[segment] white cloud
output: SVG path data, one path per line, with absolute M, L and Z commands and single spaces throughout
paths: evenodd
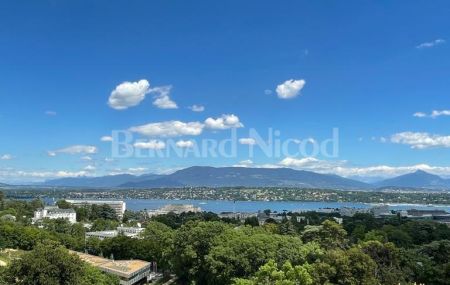
M 238 128 L 243 127 L 243 125 L 240 121 L 238 117 L 233 114 L 225 114 L 220 117 L 215 119 L 213 118 L 207 118 L 205 121 L 205 126 L 210 129 L 225 130 L 223 129 Z
M 277 86 L 276 91 L 277 94 L 279 98 L 284 99 L 288 99 L 293 98 L 299 95 L 300 92 L 303 88 L 306 83 L 306 81 L 302 79 L 297 80 L 291 79 Z
M 45 112 L 46 115 L 51 116 L 55 116 L 58 114 L 54 111 L 49 110 Z
M 1 156 L 0 159 L 1 160 L 9 160 L 13 159 L 13 156 L 9 154 L 5 154 Z
M 112 136 L 102 136 L 100 140 L 103 142 L 112 142 L 113 140 Z
M 65 148 L 59 149 L 58 150 L 48 151 L 48 155 L 51 156 L 55 156 L 59 153 L 68 154 L 73 154 L 71 155 L 78 154 L 93 154 L 97 152 L 97 147 L 93 146 L 85 145 L 74 145 Z
M 274 92 L 273 91 L 269 89 L 265 89 L 264 92 L 265 95 L 270 95 Z
M 95 171 L 96 169 L 96 167 L 92 165 L 86 165 L 88 166 L 84 167 L 84 170 L 91 172 L 91 171 Z
M 128 174 L 136 175 L 141 174 L 142 174 L 148 171 L 148 168 L 142 167 L 133 167 L 125 169 L 121 168 L 117 168 L 112 171 L 108 173 L 109 175 Z
M 422 118 L 427 116 L 427 114 L 422 112 L 417 112 L 412 115 L 415 117 Z
M 192 122 L 170 121 L 163 122 L 151 123 L 144 125 L 132 127 L 129 130 L 140 134 L 145 136 L 152 137 L 173 137 L 187 135 L 192 136 L 196 136 L 201 134 L 203 130 L 204 125 L 199 122 Z
M 203 112 L 205 109 L 205 107 L 201 105 L 197 105 L 195 103 L 194 105 L 187 107 L 194 112 Z
M 194 146 L 194 142 L 189 140 L 180 140 L 176 142 L 176 146 L 180 148 L 192 148 Z
M 434 119 L 441 116 L 450 116 L 450 110 L 433 110 L 429 115 L 425 113 L 421 112 L 417 112 L 412 115 L 415 117 L 422 118 L 429 117 Z
M 253 161 L 249 159 L 245 160 L 240 161 L 238 164 L 233 165 L 233 167 L 253 167 Z M 257 165 L 256 167 L 258 167 Z
M 253 164 L 253 161 L 249 159 L 247 160 L 240 161 L 240 164 Z
M 162 87 L 157 87 L 150 89 L 150 92 L 159 94 L 154 97 L 155 99 L 153 105 L 161 109 L 177 109 L 178 107 L 176 103 L 169 97 L 172 86 L 160 86 Z
M 441 38 L 428 42 L 425 42 L 418 45 L 415 47 L 418 49 L 430 48 L 439 45 L 444 44 L 446 41 L 443 39 L 439 39 Z
M 414 149 L 423 149 L 435 147 L 439 147 L 450 148 L 450 136 L 444 136 L 426 133 L 427 132 L 401 132 L 391 136 L 391 142 L 393 143 L 410 145 Z
M 150 84 L 147 80 L 143 79 L 136 82 L 124 82 L 120 84 L 112 91 L 108 101 L 108 105 L 112 108 L 118 110 L 123 110 L 137 105 L 144 100 L 146 95 L 149 91 Z
M 88 156 L 85 156 L 81 157 L 81 160 L 88 161 L 92 161 L 93 160 L 92 157 Z
M 70 177 L 89 176 L 90 174 L 87 170 L 73 171 L 68 171 L 64 170 L 54 171 L 28 171 L 9 169 L 8 170 L 0 169 L 0 179 L 3 181 L 15 181 L 19 183 L 23 183 L 26 181 L 39 182 L 47 179 L 64 178 Z
M 256 140 L 252 138 L 241 138 L 240 140 L 239 138 L 239 143 L 245 145 L 254 145 L 256 144 Z
M 334 161 L 332 162 L 328 161 L 320 160 L 314 157 L 309 157 L 299 158 L 301 159 L 291 157 L 287 157 L 278 163 L 278 164 L 284 167 L 294 168 L 301 169 L 306 169 L 310 170 L 319 171 L 332 168 L 341 165 L 345 163 L 345 161 Z
M 450 177 L 450 167 L 440 166 L 432 166 L 425 164 L 419 164 L 407 166 L 397 166 L 379 165 L 362 167 L 350 166 L 347 161 L 330 161 L 320 160 L 314 157 L 296 158 L 287 157 L 278 163 L 279 166 L 302 170 L 313 171 L 318 173 L 339 175 L 345 177 L 360 177 L 389 178 L 414 172 L 414 171 L 421 170 L 446 177 Z
M 157 150 L 164 149 L 166 146 L 164 142 L 159 140 L 150 140 L 146 142 L 138 142 L 134 143 L 134 147 L 144 149 L 152 149 Z
M 430 116 L 430 117 L 435 118 L 439 117 L 440 116 L 450 116 L 450 110 L 433 110 Z

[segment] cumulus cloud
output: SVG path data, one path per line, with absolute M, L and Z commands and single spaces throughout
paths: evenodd
M 207 118 L 205 121 L 205 127 L 210 129 L 221 130 L 233 128 L 238 128 L 243 127 L 243 125 L 240 121 L 239 117 L 234 115 L 235 114 L 225 114 L 218 118 Z
M 187 135 L 192 136 L 196 136 L 201 134 L 203 130 L 204 125 L 199 122 L 193 122 L 171 121 L 161 122 L 151 123 L 144 125 L 132 127 L 129 130 L 140 134 L 145 136 L 152 137 L 173 137 Z
M 64 178 L 70 177 L 89 176 L 90 172 L 85 170 L 75 171 L 68 171 L 64 170 L 54 171 L 29 171 L 9 169 L 5 170 L 0 168 L 0 179 L 3 181 L 15 181 L 19 183 L 23 183 L 25 181 L 36 182 L 43 181 L 47 179 Z
M 444 39 L 439 38 L 439 39 L 434 40 L 429 42 L 425 42 L 420 44 L 415 47 L 418 49 L 422 49 L 435 47 L 435 46 L 443 44 L 446 42 Z
M 92 161 L 93 160 L 92 157 L 88 156 L 85 156 L 81 157 L 81 160 L 88 161 Z
M 417 112 L 412 115 L 415 117 L 422 118 L 429 117 L 434 119 L 441 116 L 450 116 L 450 110 L 434 110 L 429 114 L 427 114 L 423 112 Z
M 240 140 L 239 138 L 239 143 L 245 145 L 254 145 L 256 144 L 256 140 L 252 138 L 241 138 Z
M 328 170 L 335 167 L 345 164 L 345 161 L 330 161 L 320 160 L 314 157 L 295 158 L 291 157 L 287 157 L 278 163 L 278 164 L 284 167 L 294 168 L 301 169 L 307 169 L 313 171 L 319 171 L 317 172 Z
M 84 167 L 84 170 L 89 171 L 91 172 L 96 170 L 96 167 L 92 165 L 86 165 L 88 166 Z
M 189 140 L 180 140 L 176 142 L 176 146 L 180 148 L 192 148 L 194 146 L 194 142 Z
M 45 112 L 46 115 L 51 116 L 55 116 L 58 114 L 54 111 L 49 110 Z
M 401 132 L 391 136 L 391 143 L 410 145 L 409 146 L 414 149 L 423 149 L 435 147 L 439 147 L 450 148 L 450 136 L 443 136 L 434 134 L 430 134 L 425 132 Z
M 153 98 L 155 99 L 153 103 L 153 105 L 161 109 L 177 109 L 178 107 L 176 103 L 170 98 L 170 92 L 172 88 L 172 86 L 164 86 L 160 87 L 157 87 L 150 89 L 150 92 L 155 93 L 159 93 Z
M 240 161 L 238 164 L 233 165 L 233 167 L 253 167 L 253 161 L 249 159 L 245 160 Z M 256 167 L 258 167 L 257 165 Z
M 75 155 L 73 154 L 93 154 L 97 152 L 97 147 L 88 145 L 74 145 L 68 147 L 56 150 L 50 151 L 48 151 L 48 155 L 51 156 L 55 156 L 59 153 Z
M 277 94 L 279 98 L 284 99 L 288 99 L 293 98 L 299 95 L 301 90 L 302 90 L 306 83 L 306 81 L 302 79 L 297 80 L 291 79 L 277 86 L 276 91 Z
M 1 156 L 0 155 L 0 160 L 10 160 L 14 157 L 13 156 L 9 154 L 5 154 Z
M 201 105 L 197 105 L 195 103 L 194 105 L 187 107 L 194 112 L 203 112 L 205 109 L 205 107 Z
M 450 116 L 450 110 L 433 110 L 430 116 L 430 117 L 435 118 L 439 117 L 440 116 Z
M 103 142 L 112 142 L 113 140 L 112 136 L 103 136 L 99 139 Z
M 126 174 L 139 175 L 144 173 L 148 171 L 148 168 L 142 167 L 131 167 L 129 168 L 116 168 L 109 172 L 108 174 L 111 175 Z
M 144 149 L 149 149 L 158 150 L 163 149 L 167 146 L 166 145 L 163 141 L 157 140 L 148 140 L 150 141 L 142 142 L 138 142 L 134 143 L 134 147 Z
M 417 112 L 412 115 L 415 117 L 422 118 L 427 117 L 427 114 L 422 112 Z
M 450 177 L 450 167 L 440 166 L 431 166 L 427 164 L 419 164 L 407 166 L 390 166 L 386 165 L 364 166 L 352 166 L 346 161 L 330 161 L 322 160 L 312 157 L 296 158 L 288 157 L 278 163 L 279 166 L 302 170 L 313 171 L 318 173 L 339 175 L 344 177 L 389 178 L 414 172 L 418 170 L 422 170 L 431 173 L 445 177 Z
M 108 105 L 112 108 L 118 110 L 123 110 L 137 105 L 144 100 L 147 93 L 149 93 L 150 84 L 147 80 L 143 79 L 136 82 L 124 82 L 118 85 L 111 93 L 108 101 Z

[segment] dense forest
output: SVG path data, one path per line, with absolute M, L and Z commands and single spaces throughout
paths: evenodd
M 368 214 L 357 214 L 352 217 L 344 217 L 341 225 L 337 215 L 313 213 L 283 213 L 281 221 L 269 219 L 261 226 L 256 218 L 248 218 L 243 222 L 233 219 L 221 219 L 214 213 L 193 213 L 160 215 L 150 219 L 142 212 L 127 212 L 121 222 L 108 207 L 96 207 L 76 208 L 80 223 L 71 224 L 64 220 L 46 220 L 38 227 L 30 224 L 30 218 L 34 210 L 42 206 L 42 201 L 36 200 L 30 202 L 7 200 L 0 196 L 0 249 L 23 249 L 23 255 L 0 269 L 0 284 L 118 284 L 118 280 L 102 273 L 80 261 L 77 257 L 68 253 L 67 249 L 86 251 L 92 254 L 119 259 L 139 259 L 157 262 L 159 271 L 177 276 L 179 284 L 237 284 L 241 285 L 260 284 L 340 284 L 344 285 L 397 284 L 450 284 L 450 227 L 430 221 L 416 221 L 398 217 L 380 219 Z M 95 230 L 112 229 L 120 223 L 134 225 L 139 222 L 146 228 L 140 240 L 122 236 L 101 240 L 94 238 L 84 239 L 85 229 L 82 222 L 89 222 Z M 73 207 L 64 201 L 59 201 L 60 207 Z

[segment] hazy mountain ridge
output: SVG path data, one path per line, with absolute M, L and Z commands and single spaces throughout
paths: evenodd
M 442 188 L 446 189 L 450 188 L 450 179 L 444 179 L 437 175 L 431 174 L 427 172 L 421 170 L 417 170 L 416 172 L 403 175 L 381 181 L 374 184 L 375 186 L 380 187 L 390 187 L 388 186 L 397 187 L 420 188 L 427 188 L 434 189 L 438 188 L 442 189 Z
M 80 177 L 74 177 L 49 180 L 41 184 L 47 186 L 54 186 L 77 187 L 117 187 L 125 183 L 144 181 L 147 181 L 161 177 L 161 175 L 153 174 L 148 174 L 137 176 L 129 174 L 119 174 L 117 175 L 112 175 L 96 177 L 88 177 L 84 176 Z
M 99 177 L 78 177 L 50 180 L 40 184 L 45 186 L 86 187 L 150 188 L 183 187 L 231 187 L 235 186 L 254 187 L 295 187 L 341 189 L 347 190 L 358 189 L 362 190 L 392 187 L 396 188 L 421 189 L 450 189 L 450 180 L 422 171 L 407 174 L 373 183 L 368 183 L 355 179 L 341 177 L 336 175 L 315 173 L 315 172 L 285 168 L 258 168 L 194 166 L 165 175 L 149 174 L 137 176 L 129 174 L 112 175 Z
M 274 169 L 264 168 L 222 167 L 222 168 L 195 166 L 180 170 L 168 175 L 156 175 L 150 174 L 139 176 L 135 176 L 128 174 L 97 177 L 81 177 L 65 178 L 46 181 L 41 185 L 50 186 L 83 187 L 112 187 L 135 188 L 153 188 L 176 187 L 186 187 L 190 186 L 197 187 L 203 186 L 208 187 L 246 186 L 251 187 L 262 187 L 266 186 L 322 188 L 353 189 L 370 189 L 370 185 L 362 182 L 341 177 L 336 175 L 320 174 L 308 171 L 297 170 L 286 168 L 278 168 Z

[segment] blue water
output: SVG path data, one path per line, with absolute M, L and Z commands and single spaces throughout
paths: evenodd
M 157 200 L 135 199 L 125 199 L 127 209 L 132 210 L 156 209 L 169 204 L 191 204 L 199 207 L 204 211 L 209 211 L 217 213 L 230 211 L 245 212 L 255 212 L 262 210 L 269 209 L 273 211 L 294 211 L 317 210 L 321 208 L 339 208 L 343 207 L 360 208 L 369 208 L 375 205 L 375 204 L 345 202 L 293 202 L 271 201 L 238 201 L 200 200 Z M 390 210 L 423 209 L 438 209 L 450 212 L 450 205 L 433 205 L 411 204 L 389 204 Z
M 157 209 L 169 204 L 191 204 L 200 208 L 204 211 L 208 211 L 216 213 L 225 212 L 255 212 L 267 209 L 278 212 L 287 211 L 311 211 L 326 208 L 339 208 L 343 207 L 358 208 L 369 208 L 378 204 L 346 202 L 303 202 L 297 201 L 293 202 L 275 201 L 240 201 L 204 200 L 174 200 L 152 199 L 125 199 L 127 209 L 135 211 Z M 434 210 L 432 209 L 444 210 L 450 213 L 450 205 L 437 205 L 415 204 L 387 204 L 391 210 L 423 209 Z M 54 204 L 54 199 L 50 198 L 43 199 L 48 204 Z

